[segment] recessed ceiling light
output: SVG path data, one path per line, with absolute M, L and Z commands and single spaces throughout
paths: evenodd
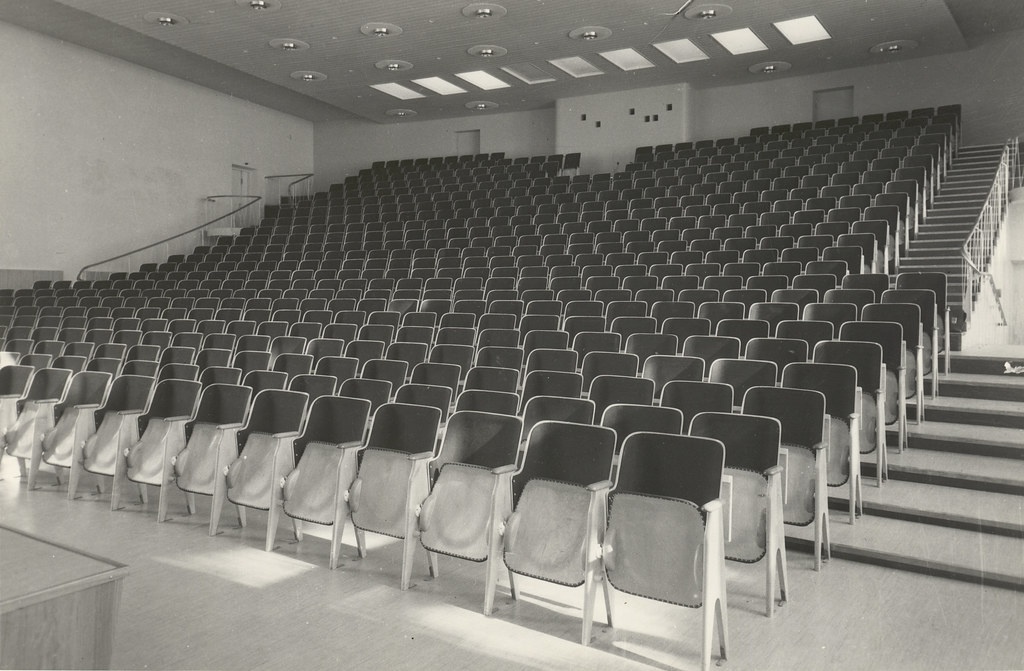
M 261 13 L 266 12 L 279 10 L 282 6 L 280 0 L 236 0 L 236 4 L 239 6 L 251 9 Z
M 625 48 L 604 52 L 599 52 L 601 56 L 624 71 L 630 71 L 655 67 L 648 59 L 632 48 Z
M 471 55 L 487 58 L 501 57 L 507 55 L 507 51 L 505 48 L 495 45 L 488 45 L 476 45 L 467 49 L 467 53 Z
M 271 47 L 285 51 L 299 51 L 309 49 L 309 44 L 297 39 L 288 38 L 272 39 L 269 43 Z
M 480 71 L 473 71 L 460 73 L 456 73 L 455 76 L 474 85 L 484 90 L 491 90 L 511 87 L 508 83 L 482 70 Z
M 579 78 L 604 74 L 604 72 L 589 62 L 580 57 L 575 56 L 549 60 L 548 62 L 574 77 Z
M 568 36 L 572 39 L 591 41 L 605 39 L 611 35 L 612 31 L 606 27 L 598 26 L 584 26 L 568 32 Z
M 323 73 L 315 71 L 295 71 L 297 72 L 292 72 L 290 76 L 295 79 L 306 82 L 312 82 L 327 80 L 327 75 Z
M 773 23 L 773 24 L 791 44 L 796 45 L 823 40 L 832 39 L 829 33 L 814 15 Z
M 687 19 L 700 21 L 718 19 L 728 16 L 733 12 L 732 7 L 728 5 L 717 3 L 702 3 L 690 7 L 682 14 Z
M 376 90 L 396 98 L 403 100 L 416 99 L 425 97 L 425 95 L 400 84 L 394 83 L 385 83 L 383 84 L 373 84 L 369 86 Z
M 913 49 L 918 47 L 918 42 L 911 40 L 893 40 L 874 45 L 870 50 L 870 53 L 877 54 L 894 54 Z
M 496 102 L 479 100 L 477 101 L 466 102 L 465 107 L 474 111 L 485 111 L 498 108 L 499 106 Z
M 189 23 L 188 19 L 177 14 L 166 12 L 149 12 L 144 15 L 144 20 L 162 27 L 172 27 Z
M 783 61 L 769 61 L 756 64 L 749 67 L 748 71 L 755 74 L 774 74 L 787 71 L 792 67 L 791 63 Z
M 440 77 L 430 77 L 411 80 L 416 84 L 441 95 L 452 95 L 465 93 L 466 90 Z
M 689 39 L 684 38 L 665 42 L 656 43 L 652 45 L 666 56 L 678 64 L 703 60 L 710 58 Z
M 413 64 L 404 60 L 392 59 L 388 59 L 375 62 L 375 67 L 378 69 L 385 70 L 390 72 L 405 71 L 413 68 Z
M 381 38 L 396 36 L 402 34 L 403 30 L 402 28 L 394 24 L 382 22 L 371 22 L 360 26 L 360 32 L 365 35 Z
M 414 116 L 418 113 L 414 110 L 402 108 L 397 108 L 395 109 L 390 109 L 385 112 L 386 115 L 389 116 L 401 118 L 405 118 Z
M 733 55 L 737 55 L 766 50 L 769 48 L 748 27 L 734 30 L 716 33 L 712 33 L 713 38 Z
M 463 8 L 461 11 L 464 16 L 471 18 L 485 19 L 494 18 L 500 18 L 506 15 L 507 11 L 503 6 L 492 3 L 471 3 Z
M 501 70 L 528 84 L 532 85 L 553 82 L 557 79 L 541 68 L 529 63 L 506 66 L 502 66 Z

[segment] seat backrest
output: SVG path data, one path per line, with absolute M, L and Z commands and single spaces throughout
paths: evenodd
M 595 403 L 588 399 L 572 398 L 548 395 L 537 395 L 530 398 L 525 402 L 522 414 L 524 423 L 523 430 L 523 435 L 528 436 L 531 429 L 538 423 L 545 420 L 576 423 L 581 424 L 593 424 L 595 419 Z
M 248 435 L 254 432 L 272 434 L 299 431 L 302 426 L 309 395 L 301 392 L 278 389 L 266 389 L 257 393 L 253 401 L 252 411 L 245 427 L 238 434 L 239 446 L 243 445 Z
M 413 383 L 408 383 L 398 388 L 394 402 L 435 407 L 441 412 L 441 423 L 447 422 L 452 399 L 454 393 L 451 388 L 443 385 L 436 385 Z
M 726 449 L 721 441 L 707 438 L 640 431 L 632 433 L 623 440 L 616 486 L 613 494 L 627 492 L 685 500 L 701 507 L 719 497 Z
M 27 366 L 14 364 L 0 367 L 0 397 L 11 397 L 20 398 L 26 394 L 30 385 L 34 370 L 31 366 Z
M 573 484 L 584 487 L 610 478 L 616 443 L 615 431 L 605 427 L 564 422 L 542 421 L 532 427 L 528 436 L 522 468 L 513 478 L 513 495 L 516 502 L 528 481 L 532 479 L 544 479 Z
M 673 434 L 681 434 L 683 425 L 683 414 L 679 409 L 670 407 L 662 407 L 644 404 L 628 403 L 618 403 L 607 406 L 602 414 L 600 424 L 616 431 L 616 452 L 620 451 L 623 443 L 630 435 L 636 432 L 651 432 Z
M 683 380 L 675 380 L 666 384 L 661 394 L 661 406 L 677 408 L 684 414 L 684 428 L 688 431 L 693 417 L 702 412 L 715 412 L 730 413 L 733 407 L 733 388 L 728 384 Z
M 821 392 L 814 390 L 760 386 L 749 389 L 743 398 L 742 409 L 743 414 L 771 417 L 779 421 L 781 430 L 781 443 L 785 445 L 793 445 L 810 448 L 822 442 L 825 437 L 825 397 Z
M 778 465 L 781 430 L 781 425 L 777 419 L 761 416 L 715 412 L 702 412 L 693 418 L 689 431 L 690 435 L 720 440 L 725 447 L 725 467 L 764 473 L 769 468 Z
M 722 358 L 713 362 L 709 369 L 708 382 L 713 383 L 721 383 L 730 385 L 733 389 L 733 403 L 741 401 L 747 389 L 756 386 L 772 386 L 778 377 L 776 364 L 772 361 L 731 358 Z
M 817 343 L 813 355 L 813 361 L 819 363 L 838 363 L 852 365 L 857 371 L 857 386 L 867 393 L 874 394 L 881 390 L 883 378 L 882 374 L 883 352 L 881 345 L 877 342 L 836 340 Z
M 199 382 L 177 379 L 169 379 L 158 382 L 153 390 L 152 399 L 146 412 L 139 417 L 139 432 L 143 433 L 150 420 L 156 418 L 183 417 L 193 418 L 197 409 L 202 386 Z
M 815 390 L 823 393 L 826 399 L 826 411 L 829 415 L 847 420 L 855 411 L 857 390 L 857 370 L 852 366 L 844 364 L 824 363 L 792 363 L 784 368 L 782 382 L 784 387 Z
M 438 429 L 440 425 L 441 413 L 436 407 L 398 403 L 385 403 L 378 408 L 374 414 L 372 428 L 366 443 L 368 449 L 380 449 L 415 454 L 434 451 Z
M 294 445 L 296 464 L 301 457 L 307 445 L 313 442 L 337 445 L 363 440 L 370 413 L 370 402 L 364 399 L 336 396 L 321 396 L 312 401 L 302 435 L 295 439 Z
M 440 451 L 433 465 L 438 471 L 447 463 L 462 463 L 491 469 L 501 466 L 516 464 L 522 432 L 522 419 L 511 415 L 464 410 L 455 412 L 449 419 L 446 425 Z

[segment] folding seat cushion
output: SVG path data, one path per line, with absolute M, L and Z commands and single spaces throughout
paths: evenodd
M 783 526 L 782 469 L 779 464 L 781 426 L 778 420 L 770 417 L 728 413 L 706 412 L 693 417 L 689 435 L 719 440 L 725 446 L 725 473 L 729 478 L 725 496 L 727 508 L 726 517 L 731 523 L 725 546 L 725 558 L 745 563 L 754 563 L 767 556 L 766 616 L 772 617 L 775 606 L 775 588 L 778 583 L 781 601 L 787 601 L 788 577 Z
M 336 568 L 340 552 L 341 535 L 349 512 L 343 494 L 349 489 L 358 469 L 358 452 L 362 447 L 370 412 L 370 402 L 366 400 L 333 396 L 324 396 L 313 401 L 303 433 L 293 442 L 297 466 L 287 475 L 282 493 L 282 508 L 285 514 L 294 520 L 298 530 L 302 521 L 333 526 L 329 568 Z
M 501 567 L 500 544 L 500 527 L 512 512 L 511 479 L 517 468 L 517 458 L 522 429 L 522 420 L 514 416 L 472 411 L 458 411 L 449 419 L 438 457 L 430 463 L 435 476 L 433 488 L 423 503 L 419 519 L 419 538 L 425 550 L 479 562 L 487 562 L 485 614 L 490 614 L 493 607 L 494 585 Z
M 718 624 L 720 656 L 726 658 L 728 645 L 727 604 L 724 570 L 724 525 L 720 491 L 724 461 L 724 447 L 718 440 L 650 432 L 635 432 L 625 439 L 616 485 L 610 496 L 610 509 L 603 553 L 603 562 L 609 583 L 621 592 L 702 610 L 702 670 L 709 671 L 714 625 Z
M 349 503 L 353 525 L 361 532 L 366 531 L 404 539 L 402 588 L 407 589 L 411 576 L 411 555 L 414 549 L 416 526 L 415 508 L 424 500 L 429 492 L 429 479 L 428 460 L 434 456 L 437 431 L 440 424 L 441 412 L 435 407 L 390 403 L 381 406 L 375 414 L 370 436 L 363 454 L 358 475 L 350 490 Z M 360 549 L 360 554 L 365 554 L 365 544 Z
M 249 402 L 252 396 L 252 388 L 240 385 L 212 384 L 203 391 L 195 419 L 185 425 L 187 443 L 185 448 L 172 459 L 176 485 L 187 493 L 214 496 L 211 514 L 210 535 L 215 535 L 226 491 L 226 485 L 223 471 L 238 455 L 237 434 L 243 427 L 249 412 Z M 195 506 L 189 505 L 190 513 Z
M 42 454 L 42 441 L 44 434 L 53 428 L 55 421 L 54 408 L 64 397 L 67 392 L 72 372 L 66 369 L 44 369 L 35 372 L 22 402 L 21 411 L 7 429 L 3 437 L 6 453 L 18 459 L 22 473 L 27 474 L 34 485 L 33 471 L 37 471 Z
M 146 376 L 122 375 L 113 380 L 109 393 L 104 404 L 95 411 L 97 431 L 87 439 L 81 450 L 81 465 L 84 470 L 96 475 L 113 477 L 113 485 L 111 492 L 111 509 L 115 510 L 120 506 L 121 483 L 126 472 L 125 451 L 139 439 L 138 417 L 148 410 L 151 393 L 156 380 Z M 69 486 L 69 499 L 76 495 L 78 480 L 81 472 L 73 466 Z
M 7 432 L 16 421 L 19 410 L 18 406 L 27 394 L 34 370 L 31 366 L 22 366 L 13 363 L 0 367 L 0 450 L 5 449 Z
M 151 404 L 147 412 L 138 418 L 140 438 L 127 448 L 125 475 L 127 479 L 139 485 L 140 493 L 145 499 L 145 485 L 153 485 L 161 487 L 157 521 L 164 522 L 167 513 L 168 491 L 166 485 L 172 472 L 171 460 L 186 447 L 185 425 L 195 417 L 202 385 L 194 381 L 174 379 L 161 381 L 155 387 Z
M 585 585 L 582 636 L 583 644 L 589 644 L 594 603 L 598 584 L 604 584 L 598 549 L 603 543 L 607 512 L 607 494 L 612 484 L 610 480 L 615 446 L 615 432 L 609 428 L 558 422 L 540 422 L 531 429 L 522 468 L 513 478 L 514 513 L 509 517 L 504 538 L 504 561 L 511 574 L 515 573 L 567 586 Z M 513 583 L 513 597 L 517 594 Z

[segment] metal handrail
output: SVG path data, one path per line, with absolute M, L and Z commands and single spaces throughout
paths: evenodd
M 1016 136 L 1006 142 L 992 186 L 975 225 L 962 246 L 961 253 L 964 270 L 963 307 L 969 319 L 973 309 L 976 293 L 980 290 L 982 280 L 987 279 L 991 287 L 1001 321 L 1000 326 L 1006 326 L 1005 313 L 994 278 L 987 269 L 993 255 L 1009 202 L 1009 192 L 1024 182 L 1024 174 L 1021 170 L 1019 140 Z
M 262 200 L 261 196 L 229 194 L 208 196 L 205 201 L 211 201 L 222 198 L 249 198 L 249 201 L 225 214 L 187 230 L 127 252 L 82 267 L 75 278 L 82 281 L 83 275 L 87 270 L 129 257 L 133 255 L 173 241 L 188 235 L 195 233 L 236 214 Z
M 265 176 L 265 180 L 270 180 L 296 177 L 297 179 L 287 184 L 287 191 L 289 202 L 294 202 L 296 198 L 294 191 L 294 187 L 314 177 L 315 173 L 298 173 L 294 174 L 271 175 Z M 307 192 L 306 199 L 311 197 Z M 308 188 L 306 190 L 308 193 Z

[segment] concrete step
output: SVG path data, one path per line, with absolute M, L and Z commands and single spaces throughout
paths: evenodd
M 1024 364 L 1024 348 L 1021 352 L 1009 351 L 997 355 L 993 353 L 985 353 L 981 354 L 969 353 L 956 354 L 952 356 L 950 362 L 951 372 L 956 373 L 991 376 L 997 379 L 1018 380 L 1024 379 L 1024 375 L 1006 374 L 1005 364 L 1009 363 L 1013 366 Z
M 866 482 L 863 488 L 865 508 L 873 507 L 884 516 L 892 516 L 899 511 L 929 518 L 937 523 L 944 518 L 949 523 L 983 532 L 1020 537 L 1024 535 L 1024 501 L 1014 495 L 958 488 L 934 486 L 923 483 L 895 480 L 889 480 L 880 488 Z M 835 489 L 830 499 L 839 500 L 836 494 L 839 490 Z M 878 514 L 865 510 L 866 514 Z
M 1024 429 L 1024 402 L 1020 401 L 941 396 L 933 400 L 929 395 L 925 403 L 925 422 L 920 427 L 932 423 L 951 423 L 1015 429 Z M 907 414 L 911 422 L 915 422 L 917 415 L 917 407 L 915 401 L 908 402 Z M 1019 437 L 1024 445 L 1024 433 Z
M 905 520 L 865 514 L 855 525 L 848 525 L 844 513 L 832 512 L 831 535 L 833 561 L 839 558 L 1017 591 L 1024 591 L 1024 540 L 1010 537 Z M 813 539 L 813 527 L 786 527 L 787 545 L 792 536 L 794 549 L 800 549 Z
M 1024 402 L 1024 377 L 1017 375 L 1005 375 L 999 376 L 990 374 L 955 372 L 952 358 L 950 374 L 939 374 L 939 394 L 945 398 L 960 398 L 983 399 L 998 401 Z M 925 379 L 925 389 L 926 395 L 930 395 L 932 383 L 930 377 Z M 940 368 L 943 363 L 940 354 Z

